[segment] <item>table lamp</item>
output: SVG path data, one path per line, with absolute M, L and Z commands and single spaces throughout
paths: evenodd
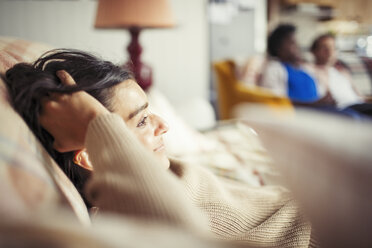
M 95 28 L 114 29 L 128 29 L 131 35 L 131 41 L 127 48 L 130 56 L 128 64 L 132 70 L 139 85 L 145 90 L 151 86 L 152 82 L 152 69 L 141 61 L 141 56 L 142 48 L 139 42 L 139 36 L 142 29 L 147 28 L 168 28 L 174 26 L 174 21 L 168 0 L 99 0 L 95 24 Z

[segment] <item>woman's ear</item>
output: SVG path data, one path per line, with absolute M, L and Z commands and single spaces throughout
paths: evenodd
M 87 153 L 85 149 L 77 151 L 76 150 L 75 155 L 73 161 L 76 164 L 87 170 L 92 171 L 93 171 L 93 167 L 90 161 Z

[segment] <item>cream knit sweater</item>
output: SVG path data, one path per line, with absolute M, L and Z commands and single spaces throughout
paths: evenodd
M 165 223 L 187 229 L 200 234 L 211 234 L 217 238 L 232 241 L 237 241 L 245 246 L 264 247 L 308 247 L 313 245 L 310 226 L 302 217 L 295 202 L 291 200 L 288 191 L 278 187 L 266 187 L 254 188 L 235 182 L 229 181 L 216 177 L 208 171 L 194 165 L 186 165 L 176 161 L 172 162 L 169 170 L 164 170 L 151 153 L 144 148 L 129 130 L 121 118 L 113 113 L 97 117 L 90 123 L 86 136 L 86 147 L 95 170 L 94 174 L 87 184 L 86 193 L 89 200 L 102 211 L 114 212 L 133 217 Z

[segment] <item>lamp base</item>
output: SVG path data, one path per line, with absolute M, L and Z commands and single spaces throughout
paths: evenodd
M 152 69 L 147 65 L 141 62 L 141 58 L 142 48 L 139 42 L 139 36 L 141 29 L 137 27 L 133 27 L 129 29 L 129 31 L 131 35 L 131 41 L 127 49 L 129 53 L 130 57 L 130 61 L 127 62 L 127 66 L 133 71 L 135 78 L 137 82 L 142 89 L 146 91 L 152 84 Z

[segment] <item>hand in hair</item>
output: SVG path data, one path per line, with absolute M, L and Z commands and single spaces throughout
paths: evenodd
M 49 97 L 42 98 L 42 110 L 39 116 L 39 120 L 41 124 L 54 138 L 53 147 L 60 152 L 65 152 L 77 150 L 84 148 L 85 136 L 89 122 L 97 116 L 103 114 L 109 113 L 107 109 L 99 102 L 94 98 L 84 91 L 74 92 L 76 93 L 67 94 L 51 93 Z M 73 86 L 76 84 L 73 78 L 65 71 L 58 71 L 57 75 L 63 84 Z

